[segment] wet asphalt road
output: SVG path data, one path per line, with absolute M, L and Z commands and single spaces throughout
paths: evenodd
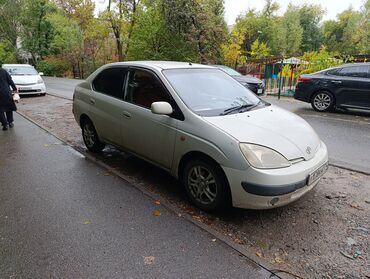
M 215 241 L 213 236 L 173 213 L 122 180 L 94 164 L 72 149 L 21 116 L 15 115 L 16 128 L 0 133 L 0 278 L 252 278 L 270 278 L 270 273 L 250 261 L 219 241 Z M 157 217 L 152 214 L 156 209 L 161 215 Z
M 309 104 L 296 101 L 290 98 L 283 98 L 280 100 L 274 97 L 264 97 L 267 101 L 284 108 L 297 114 L 304 118 L 316 131 L 327 146 L 329 151 L 330 162 L 336 165 L 370 174 L 370 111 L 360 111 L 356 110 L 346 111 L 337 111 L 333 113 L 319 113 L 314 111 Z M 74 88 L 82 80 L 76 80 L 46 77 L 44 77 L 48 93 L 65 98 L 72 99 Z

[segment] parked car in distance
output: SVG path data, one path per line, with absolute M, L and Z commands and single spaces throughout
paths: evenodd
M 245 76 L 233 69 L 223 65 L 214 65 L 216 66 L 213 66 L 218 68 L 226 73 L 231 76 L 240 83 L 247 88 L 257 95 L 260 96 L 264 95 L 265 89 L 263 82 L 259 79 L 254 77 L 249 76 Z
M 75 119 L 82 129 L 82 136 L 88 150 L 95 152 L 102 151 L 107 143 L 129 152 L 164 169 L 182 182 L 191 201 L 200 208 L 207 211 L 216 211 L 231 205 L 236 207 L 256 209 L 266 209 L 285 205 L 298 199 L 314 188 L 327 169 L 328 163 L 327 148 L 307 122 L 296 115 L 261 100 L 231 77 L 217 68 L 196 64 L 177 62 L 145 61 L 141 62 L 125 62 L 109 64 L 101 67 L 75 88 L 73 99 L 73 111 Z
M 311 74 L 303 75 L 300 77 L 295 91 L 294 97 L 295 99 L 310 103 L 315 110 L 323 112 L 333 110 L 336 108 L 347 108 L 370 109 L 370 63 L 358 63 L 356 64 L 350 64 L 328 69 Z
M 33 94 L 44 95 L 46 94 L 46 89 L 45 84 L 41 76 L 44 73 L 38 73 L 34 67 L 30 65 L 26 64 L 3 64 L 2 66 L 11 76 L 19 92 L 19 95 L 29 95 Z

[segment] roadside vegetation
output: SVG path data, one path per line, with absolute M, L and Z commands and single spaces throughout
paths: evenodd
M 322 21 L 325 11 L 320 5 L 308 4 L 296 5 L 290 4 L 284 13 L 279 12 L 279 4 L 271 0 L 265 0 L 265 6 L 261 11 L 250 10 L 240 14 L 234 26 L 227 26 L 224 17 L 224 0 L 108 0 L 103 8 L 98 11 L 93 0 L 0 0 L 0 63 L 26 62 L 36 65 L 37 69 L 47 75 L 85 78 L 98 67 L 104 64 L 117 61 L 140 60 L 174 60 L 218 64 L 225 64 L 234 68 L 243 65 L 249 59 L 257 59 L 280 56 L 288 57 L 293 56 L 300 57 L 307 61 L 315 61 L 301 71 L 308 72 L 351 60 L 352 55 L 370 54 L 370 0 L 365 1 L 361 9 L 357 11 L 350 7 L 338 15 L 335 20 Z

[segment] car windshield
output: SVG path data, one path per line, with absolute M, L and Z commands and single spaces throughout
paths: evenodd
M 4 69 L 11 75 L 38 75 L 38 72 L 31 66 L 3 66 Z
M 233 69 L 232 68 L 221 66 L 223 67 L 219 67 L 219 69 L 220 69 L 229 75 L 234 76 L 241 76 L 241 74 Z
M 236 113 L 239 111 L 233 109 L 249 107 L 254 107 L 260 103 L 260 99 L 255 96 L 254 94 L 225 73 L 217 69 L 169 69 L 162 72 L 183 101 L 192 111 L 202 116 L 211 116 L 222 115 L 226 112 L 232 111 Z

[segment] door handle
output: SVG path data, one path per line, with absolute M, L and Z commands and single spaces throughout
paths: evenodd
M 342 81 L 336 80 L 332 80 L 331 83 L 340 84 L 342 83 Z
M 94 105 L 95 104 L 95 100 L 91 98 L 89 99 L 90 103 Z
M 131 118 L 131 114 L 129 112 L 125 111 L 122 112 L 123 117 L 128 118 L 128 119 Z

